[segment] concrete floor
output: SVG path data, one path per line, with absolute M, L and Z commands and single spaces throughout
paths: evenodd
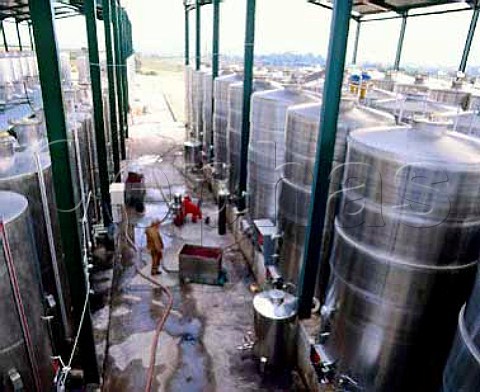
M 167 209 L 166 200 L 170 200 L 174 192 L 188 192 L 195 200 L 202 198 L 204 215 L 211 218 L 210 224 L 189 222 L 181 228 L 175 227 L 168 216 L 160 229 L 166 246 L 163 264 L 166 270 L 156 279 L 171 290 L 175 303 L 158 342 L 153 391 L 281 391 L 304 390 L 296 373 L 264 378 L 258 373 L 257 362 L 250 350 L 239 350 L 247 335 L 253 331 L 252 295 L 248 289 L 254 279 L 231 234 L 219 236 L 216 229 L 216 206 L 210 194 L 200 181 L 196 183 L 187 181 L 183 174 L 182 144 L 184 135 L 182 124 L 176 123 L 161 91 L 161 83 L 156 77 L 140 77 L 136 83 L 143 94 L 135 100 L 149 108 L 144 116 L 135 119 L 130 131 L 128 168 L 145 173 L 147 187 L 146 214 L 129 213 L 128 224 L 137 249 L 135 250 L 126 243 L 124 230 L 119 229 L 121 239 L 114 255 L 98 250 L 93 287 L 97 294 L 92 306 L 98 358 L 103 376 L 103 391 L 127 392 L 144 391 L 152 341 L 157 322 L 165 310 L 166 296 L 137 273 L 137 268 L 148 275 L 150 268 L 150 257 L 145 248 L 144 228 L 155 218 L 165 219 Z M 178 252 L 184 243 L 221 247 L 224 251 L 223 261 L 229 281 L 222 287 L 192 284 L 180 284 L 178 277 Z

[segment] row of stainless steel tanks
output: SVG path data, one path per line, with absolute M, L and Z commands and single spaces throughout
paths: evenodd
M 35 54 L 30 52 L 16 52 L 0 55 L 0 104 L 2 108 L 0 115 L 0 226 L 2 269 L 0 288 L 3 299 L 1 303 L 3 314 L 0 326 L 0 386 L 19 375 L 26 391 L 50 390 L 54 376 L 52 372 L 52 355 L 58 354 L 58 347 L 65 341 L 73 338 L 73 327 L 69 288 L 63 256 L 58 215 L 62 213 L 56 206 L 47 133 L 42 108 L 41 94 L 35 60 Z M 87 60 L 83 52 L 76 56 L 77 78 L 70 68 L 73 62 L 68 52 L 60 55 L 63 94 L 67 127 L 67 140 L 58 142 L 67 144 L 75 199 L 71 209 L 75 211 L 78 223 L 79 241 L 84 255 L 90 246 L 91 225 L 99 222 L 99 180 L 90 86 Z M 108 106 L 107 96 L 104 95 L 105 126 L 106 140 L 110 141 Z
M 439 391 L 442 383 L 442 373 L 454 337 L 458 314 L 471 289 L 480 250 L 480 207 L 477 200 L 480 193 L 480 141 L 452 130 L 462 131 L 462 124 L 476 121 L 476 113 L 465 106 L 457 91 L 429 91 L 397 86 L 401 93 L 372 88 L 362 100 L 344 94 L 340 105 L 332 173 L 328 185 L 330 194 L 324 233 L 316 233 L 322 244 L 321 263 L 330 267 L 330 278 L 322 311 L 322 339 L 327 351 L 336 359 L 337 379 L 348 380 L 361 391 Z M 274 84 L 262 78 L 254 80 L 250 121 L 250 138 L 248 156 L 248 212 L 251 219 L 270 218 L 283 234 L 279 265 L 285 278 L 297 284 L 303 253 L 320 120 L 322 93 L 297 86 Z M 187 100 L 192 110 L 187 109 L 187 120 L 191 126 L 191 135 L 210 149 L 212 127 L 213 134 L 214 160 L 230 164 L 230 192 L 236 192 L 240 149 L 243 78 L 242 73 L 225 73 L 214 80 L 212 101 L 211 72 L 188 69 L 187 79 L 198 81 L 187 87 Z M 480 328 L 478 316 L 470 330 L 460 322 L 456 344 L 443 380 L 445 391 L 478 391 L 478 377 L 474 389 L 459 387 L 465 367 L 477 377 L 479 369 L 478 345 L 469 344 Z M 213 124 L 209 121 L 214 101 Z

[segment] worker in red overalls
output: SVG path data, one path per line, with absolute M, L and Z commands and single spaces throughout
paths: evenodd
M 151 276 L 156 275 L 162 273 L 159 270 L 160 264 L 163 257 L 163 253 L 164 245 L 160 232 L 160 220 L 154 220 L 150 226 L 145 231 L 147 239 L 147 247 L 151 254 L 152 263 L 151 268 Z

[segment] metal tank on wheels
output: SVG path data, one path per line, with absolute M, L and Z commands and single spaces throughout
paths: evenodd
M 1 297 L 0 306 L 1 317 L 0 332 L 0 390 L 10 390 L 13 384 L 18 387 L 22 386 L 25 392 L 50 391 L 54 375 L 51 360 L 52 351 L 49 342 L 49 335 L 43 311 L 41 285 L 38 272 L 38 260 L 33 237 L 28 202 L 24 196 L 12 192 L 0 191 L 0 260 L 2 273 L 0 275 L 0 293 Z
M 449 123 L 417 120 L 412 127 L 388 127 L 358 130 L 350 133 L 339 208 L 336 219 L 334 244 L 330 260 L 331 274 L 327 300 L 322 310 L 324 333 L 329 334 L 324 344 L 327 351 L 336 361 L 338 380 L 351 380 L 363 390 L 381 392 L 438 391 L 441 385 L 442 373 L 455 332 L 458 312 L 471 290 L 480 251 L 480 210 L 477 203 L 480 190 L 480 141 L 448 130 Z
M 252 219 L 268 219 L 276 223 L 283 168 L 285 161 L 285 134 L 286 114 L 289 106 L 314 101 L 313 95 L 303 92 L 299 85 L 292 85 L 286 85 L 282 88 L 268 91 L 256 92 L 252 95 L 249 150 L 248 155 L 248 173 L 247 188 L 249 196 L 249 214 Z
M 215 159 L 217 162 L 228 163 L 227 140 L 228 114 L 229 110 L 228 92 L 229 86 L 242 80 L 243 78 L 241 74 L 235 73 L 235 74 L 223 75 L 214 79 L 214 100 L 215 102 L 213 120 L 214 145 L 215 153 Z
M 320 118 L 321 102 L 291 106 L 287 112 L 284 177 L 282 181 L 279 205 L 279 224 L 283 234 L 283 242 L 280 253 L 280 268 L 286 279 L 296 284 L 298 280 L 303 256 L 306 228 L 308 224 L 308 215 L 316 154 L 316 149 Z M 333 168 L 329 193 L 333 194 L 338 189 L 342 174 L 342 169 L 340 165 L 344 162 L 346 149 L 346 138 L 351 131 L 363 127 L 371 127 L 383 125 L 394 125 L 395 121 L 392 115 L 358 105 L 353 97 L 346 97 L 341 99 L 333 161 Z M 330 199 L 328 206 L 322 246 L 322 260 L 328 257 L 332 232 L 333 220 L 336 204 L 334 199 Z
M 458 324 L 456 337 L 443 374 L 443 387 L 442 392 L 471 392 L 479 390 L 480 386 L 480 270 L 477 274 L 475 286 L 468 301 L 462 308 L 458 316 Z

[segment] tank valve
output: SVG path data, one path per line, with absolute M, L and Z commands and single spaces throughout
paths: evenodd
M 266 357 L 262 356 L 260 359 L 260 373 L 265 375 L 266 371 L 268 360 Z
M 23 382 L 19 373 L 15 368 L 13 368 L 8 371 L 8 381 L 12 388 L 13 387 L 13 392 L 19 392 L 24 391 L 24 387 Z
M 336 366 L 335 362 L 327 353 L 323 345 L 319 344 L 315 344 L 311 346 L 311 363 L 314 368 L 317 375 L 318 381 L 322 384 L 333 384 L 335 379 L 336 370 Z

